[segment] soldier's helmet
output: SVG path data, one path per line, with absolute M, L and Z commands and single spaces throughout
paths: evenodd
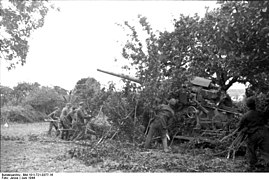
M 252 109 L 256 107 L 256 101 L 254 97 L 250 97 L 246 100 L 246 104 L 248 108 L 252 108 Z
M 169 105 L 175 106 L 177 102 L 177 100 L 173 98 L 172 97 L 169 101 Z

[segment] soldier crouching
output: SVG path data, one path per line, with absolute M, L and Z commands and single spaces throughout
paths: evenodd
M 167 139 L 168 131 L 169 123 L 170 125 L 174 116 L 174 110 L 171 108 L 176 105 L 176 100 L 172 98 L 172 99 L 169 100 L 169 105 L 161 104 L 159 107 L 159 109 L 155 118 L 150 124 L 149 127 L 149 131 L 146 138 L 145 144 L 144 148 L 149 148 L 153 135 L 156 133 L 160 134 L 161 136 L 164 152 L 168 152 L 169 150 L 168 151 Z

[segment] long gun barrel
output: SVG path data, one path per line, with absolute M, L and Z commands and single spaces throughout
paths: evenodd
M 141 84 L 141 81 L 138 79 L 133 77 L 127 76 L 129 75 L 119 74 L 115 73 L 106 71 L 99 69 L 97 69 L 97 71 L 108 74 L 114 76 L 129 80 L 137 83 Z

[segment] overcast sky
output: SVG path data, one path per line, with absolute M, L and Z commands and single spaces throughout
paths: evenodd
M 115 72 L 119 72 L 123 63 L 122 61 L 114 62 L 115 58 L 120 58 L 121 50 L 121 45 L 126 39 L 126 35 L 122 29 L 114 23 L 123 23 L 125 20 L 131 23 L 137 19 L 137 15 L 140 14 L 147 17 L 154 30 L 171 30 L 173 26 L 172 20 L 179 17 L 179 14 L 192 15 L 197 12 L 201 17 L 205 12 L 205 6 L 209 6 L 212 9 L 218 6 L 215 1 L 139 1 L 114 1 L 110 2 L 102 1 L 63 1 L 53 1 L 61 10 L 60 12 L 52 11 L 46 16 L 45 23 L 43 27 L 35 31 L 30 41 L 30 47 L 25 66 L 17 66 L 17 68 L 11 71 L 7 71 L 5 63 L 1 61 L 1 84 L 5 86 L 14 87 L 20 82 L 28 82 L 30 83 L 37 82 L 44 86 L 60 86 L 70 91 L 81 78 L 92 77 L 104 85 L 109 81 L 120 82 L 119 78 L 114 77 L 98 72 L 97 68 Z

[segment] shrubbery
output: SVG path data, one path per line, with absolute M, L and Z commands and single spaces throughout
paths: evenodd
M 257 110 L 262 112 L 264 111 L 267 104 L 265 100 L 266 98 L 266 94 L 262 93 L 258 94 L 254 94 L 253 97 L 255 97 L 256 101 L 256 106 Z M 248 109 L 246 105 L 246 99 L 242 100 L 244 101 L 234 102 L 234 104 L 238 110 L 239 112 L 243 113 L 247 112 Z
M 1 104 L 1 121 L 8 122 L 14 122 L 18 123 L 31 122 L 43 121 L 47 114 L 52 112 L 56 106 L 60 107 L 60 108 L 64 106 L 64 96 L 67 95 L 67 91 L 58 86 L 50 87 L 40 86 L 40 83 L 29 83 L 23 82 L 12 88 L 7 87 L 3 86 L 0 86 Z
M 32 122 L 43 121 L 46 116 L 45 114 L 34 110 L 31 106 L 5 106 L 1 108 L 1 123 L 4 122 L 8 122 L 25 123 Z
M 138 132 L 141 124 L 142 119 L 137 116 L 141 116 L 141 112 L 138 108 L 138 101 L 137 97 L 133 97 L 135 96 L 135 94 L 127 96 L 127 97 L 123 94 L 125 93 L 117 92 L 113 92 L 107 99 L 104 103 L 104 112 L 109 118 L 112 123 L 113 126 L 116 127 L 118 137 L 123 140 L 127 140 L 131 142 L 133 142 L 140 139 L 142 134 Z

